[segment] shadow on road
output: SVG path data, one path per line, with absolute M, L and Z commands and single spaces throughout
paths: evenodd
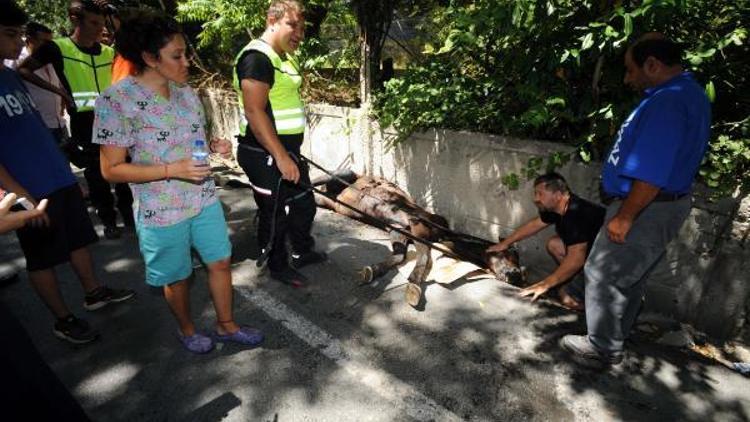
M 631 352 L 623 364 L 610 372 L 598 373 L 580 369 L 568 363 L 556 343 L 563 334 L 585 332 L 583 317 L 551 306 L 530 304 L 496 281 L 462 282 L 448 289 L 433 283 L 426 288 L 428 300 L 423 312 L 415 312 L 404 302 L 404 280 L 394 271 L 369 286 L 356 285 L 356 272 L 363 266 L 380 260 L 389 254 L 387 237 L 352 221 L 321 211 L 315 229 L 319 248 L 329 253 L 329 262 L 302 270 L 315 281 L 308 289 L 297 290 L 275 283 L 262 274 L 250 280 L 234 280 L 253 289 L 261 288 L 366 360 L 366 364 L 384 370 L 462 418 L 476 420 L 573 420 L 577 418 L 628 420 L 749 420 L 747 400 L 737 399 L 744 394 L 719 384 L 738 381 L 738 377 L 707 362 L 690 360 L 677 352 L 638 341 L 631 345 Z M 121 421 L 221 420 L 241 408 L 255 420 L 300 420 L 307 417 L 284 406 L 299 400 L 313 407 L 323 401 L 347 406 L 373 399 L 346 386 L 358 384 L 342 373 L 341 367 L 287 329 L 282 321 L 275 320 L 235 295 L 237 321 L 262 328 L 268 336 L 261 348 L 250 350 L 227 344 L 207 355 L 190 355 L 177 344 L 174 322 L 159 292 L 146 288 L 135 236 L 129 235 L 119 241 L 103 241 L 94 247 L 94 257 L 103 277 L 111 284 L 135 288 L 139 294 L 136 300 L 86 316 L 103 333 L 100 342 L 76 349 L 51 338 L 51 318 L 25 282 L 0 289 L 0 299 L 13 309 L 49 363 L 94 420 Z M 252 199 L 248 190 L 223 192 L 237 265 L 252 265 L 258 251 L 251 222 Z M 198 269 L 192 288 L 192 310 L 198 326 L 210 330 L 214 317 L 203 270 Z M 69 268 L 59 269 L 66 301 L 80 314 L 82 295 Z M 382 420 L 412 420 L 393 403 L 393 414 L 379 415 Z M 330 421 L 339 417 L 330 412 Z

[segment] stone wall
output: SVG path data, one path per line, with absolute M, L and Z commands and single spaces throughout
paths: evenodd
M 401 186 L 421 205 L 448 218 L 453 227 L 465 232 L 490 239 L 509 234 L 514 228 L 536 215 L 536 209 L 531 201 L 533 188 L 526 180 L 518 190 L 509 190 L 500 183 L 501 177 L 509 172 L 519 172 L 532 157 L 545 156 L 554 151 L 569 151 L 568 147 L 552 143 L 467 132 L 433 131 L 417 134 L 397 146 L 389 147 L 396 134 L 381 129 L 358 109 L 313 105 L 308 108 L 308 128 L 303 152 L 314 161 L 329 169 L 350 168 L 357 172 L 383 177 Z M 746 325 L 750 291 L 750 254 L 748 238 L 750 215 L 750 197 L 725 199 L 717 202 L 705 201 L 705 190 L 696 187 L 697 194 L 692 212 L 682 230 L 650 277 L 645 310 L 689 323 L 715 337 L 724 339 L 748 334 Z M 559 170 L 568 180 L 574 192 L 585 198 L 599 201 L 599 163 L 571 162 Z M 552 231 L 550 227 L 547 232 L 518 244 L 522 258 L 532 278 L 539 277 L 553 268 L 553 263 L 544 251 L 543 241 Z M 216 118 L 218 130 L 227 130 L 228 121 L 238 116 Z M 231 106 L 214 106 L 214 110 L 226 115 Z M 216 103 L 216 95 L 209 101 Z

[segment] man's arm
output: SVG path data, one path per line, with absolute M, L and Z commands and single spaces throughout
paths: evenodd
M 24 197 L 30 201 L 34 201 L 35 200 L 7 171 L 3 165 L 0 165 L 0 185 L 5 191 L 16 194 L 19 197 Z
M 607 232 L 611 241 L 615 243 L 625 243 L 627 235 L 635 219 L 644 208 L 654 200 L 661 188 L 639 180 L 634 180 L 630 191 L 617 213 L 607 224 Z
M 34 73 L 37 69 L 52 63 L 50 57 L 54 55 L 54 50 L 57 46 L 50 42 L 39 48 L 39 51 L 27 57 L 18 65 L 16 70 L 23 79 L 46 90 L 54 93 L 60 96 L 65 101 L 66 105 L 69 110 L 76 110 L 75 102 L 67 90 L 62 86 L 55 86 Z M 63 84 L 67 83 L 64 79 L 64 75 L 57 75 Z
M 508 249 L 514 243 L 532 236 L 548 226 L 549 224 L 543 222 L 540 217 L 536 217 L 523 225 L 517 229 L 510 235 L 502 241 L 492 246 L 487 249 L 488 252 L 501 252 Z
M 36 208 L 30 210 L 11 212 L 10 209 L 15 203 L 17 195 L 13 193 L 7 193 L 0 202 L 0 234 L 23 227 L 28 222 L 43 215 L 47 205 L 47 199 L 43 199 Z
M 127 148 L 109 145 L 100 145 L 100 164 L 103 177 L 108 181 L 118 183 L 130 182 L 135 183 L 143 183 L 161 180 L 180 179 L 198 183 L 210 175 L 210 167 L 194 162 L 190 158 L 170 163 L 147 165 L 134 164 L 126 162 Z
M 16 195 L 18 197 L 26 198 L 35 208 L 39 208 L 39 203 L 37 203 L 35 198 L 9 174 L 3 165 L 0 165 L 0 186 L 5 190 Z M 36 227 L 47 226 L 49 225 L 49 219 L 45 212 L 33 217 L 30 221 L 32 225 Z
M 540 296 L 549 290 L 569 280 L 579 271 L 583 268 L 586 259 L 587 243 L 583 242 L 576 244 L 567 246 L 567 252 L 564 259 L 560 263 L 556 270 L 542 280 L 520 291 L 518 296 L 532 296 L 532 301 L 534 301 Z
M 240 84 L 243 98 L 244 110 L 250 128 L 258 141 L 271 155 L 274 159 L 283 179 L 297 183 L 300 177 L 300 173 L 296 164 L 291 158 L 279 139 L 273 127 L 273 124 L 265 111 L 269 96 L 270 89 L 270 85 L 266 83 L 251 79 L 243 79 Z

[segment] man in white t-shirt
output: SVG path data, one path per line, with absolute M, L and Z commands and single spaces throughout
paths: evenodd
M 65 110 L 63 99 L 57 94 L 25 81 L 25 85 L 29 91 L 38 109 L 45 124 L 52 132 L 59 145 L 69 137 L 66 122 Z M 26 27 L 26 50 L 28 54 L 32 54 L 36 48 L 52 40 L 53 34 L 49 28 L 41 24 L 34 22 L 30 22 Z M 33 72 L 38 76 L 47 82 L 55 86 L 62 87 L 61 83 L 52 64 L 48 64 Z

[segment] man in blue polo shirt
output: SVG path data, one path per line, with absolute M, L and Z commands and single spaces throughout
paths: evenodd
M 113 289 L 101 284 L 95 274 L 87 246 L 98 240 L 87 212 L 77 181 L 51 133 L 46 127 L 29 94 L 17 73 L 3 65 L 2 60 L 17 58 L 23 46 L 23 26 L 29 18 L 13 1 L 0 0 L 0 54 L 0 131 L 2 138 L 0 145 L 0 188 L 24 198 L 35 207 L 44 199 L 48 200 L 46 211 L 16 232 L 25 257 L 30 282 L 38 295 L 56 318 L 53 331 L 57 337 L 78 344 L 87 343 L 96 339 L 98 334 L 86 321 L 73 315 L 62 298 L 54 268 L 61 263 L 70 262 L 85 292 L 84 308 L 91 311 L 99 309 L 110 303 L 121 302 L 135 296 L 132 290 Z
M 635 321 L 645 289 L 646 276 L 664 253 L 667 245 L 677 234 L 691 210 L 691 187 L 707 147 L 710 132 L 711 116 L 710 104 L 704 91 L 681 65 L 682 50 L 678 45 L 658 34 L 651 33 L 642 37 L 626 51 L 624 83 L 645 96 L 623 124 L 602 169 L 603 190 L 612 202 L 608 207 L 604 225 L 598 234 L 584 268 L 586 280 L 585 303 L 588 336 L 564 336 L 560 345 L 572 354 L 575 361 L 589 366 L 602 368 L 622 361 L 624 343 Z

